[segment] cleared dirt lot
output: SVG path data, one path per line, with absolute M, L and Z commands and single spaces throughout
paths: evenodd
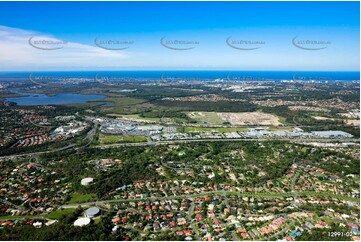
M 221 112 L 190 112 L 186 115 L 201 122 L 204 122 L 209 125 L 221 125 L 225 122 L 229 122 L 232 126 L 252 125 L 280 126 L 279 118 L 275 115 L 261 112 L 229 112 L 225 113 Z
M 340 121 L 344 121 L 347 125 L 354 126 L 359 126 L 360 124 L 360 120 L 356 119 L 344 119 L 330 118 L 319 116 L 315 116 L 313 117 L 317 120 L 329 120 Z
M 217 113 L 220 119 L 221 119 L 226 122 L 230 122 L 232 126 L 233 125 L 261 125 L 278 126 L 281 124 L 278 117 L 274 115 L 260 112 L 244 112 L 240 113 Z
M 346 122 L 346 124 L 353 126 L 360 126 L 360 120 L 345 120 Z
M 331 110 L 324 108 L 318 107 L 302 106 L 289 106 L 288 109 L 296 111 L 300 110 L 307 111 L 326 112 L 328 112 Z

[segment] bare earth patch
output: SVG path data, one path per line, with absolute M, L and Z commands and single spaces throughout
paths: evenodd
M 288 109 L 295 111 L 301 110 L 306 111 L 327 112 L 331 111 L 330 110 L 325 108 L 318 107 L 304 106 L 288 106 Z
M 317 120 L 336 120 L 332 118 L 323 117 L 319 116 L 315 116 L 313 117 Z
M 353 119 L 355 120 L 346 120 L 346 124 L 353 126 L 360 126 L 360 120 Z
M 227 122 L 231 123 L 231 125 L 263 125 L 274 126 L 278 126 L 281 124 L 278 117 L 274 115 L 261 112 L 244 112 L 240 113 L 217 113 L 218 117 L 224 121 Z
M 360 124 L 360 120 L 356 119 L 345 119 L 331 118 L 319 116 L 315 116 L 313 117 L 317 120 L 329 120 L 340 121 L 344 121 L 347 125 L 354 126 L 359 126 Z

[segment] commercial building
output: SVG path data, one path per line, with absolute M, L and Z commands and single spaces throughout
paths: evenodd
M 354 136 L 346 132 L 342 131 L 312 131 L 312 135 L 313 134 L 316 136 L 323 138 L 351 138 Z

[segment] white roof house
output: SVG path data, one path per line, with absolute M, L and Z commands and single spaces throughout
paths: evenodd
M 42 222 L 34 222 L 33 225 L 34 227 L 39 228 L 42 226 Z

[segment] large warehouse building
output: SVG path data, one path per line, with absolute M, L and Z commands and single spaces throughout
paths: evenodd
M 342 131 L 312 131 L 312 133 L 316 136 L 323 138 L 351 138 L 354 136 L 346 132 Z

